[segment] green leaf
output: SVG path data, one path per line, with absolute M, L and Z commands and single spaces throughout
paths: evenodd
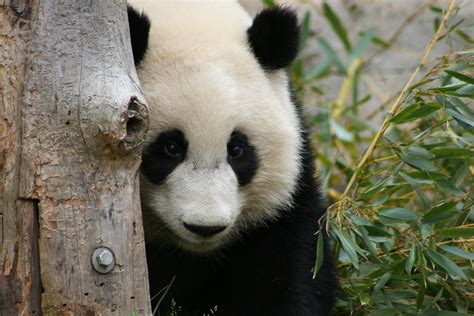
M 375 44 L 384 48 L 388 48 L 390 47 L 389 43 L 386 42 L 386 41 L 379 37 L 375 36 L 372 38 L 372 42 Z
M 470 35 L 465 32 L 461 30 L 456 30 L 456 34 L 458 34 L 461 39 L 462 37 L 462 39 L 470 44 L 474 44 L 474 40 Z
M 351 133 L 343 127 L 333 119 L 331 118 L 329 122 L 332 129 L 337 138 L 341 139 L 342 141 L 349 142 L 353 141 L 354 137 L 352 133 Z
M 270 7 L 276 6 L 275 2 L 273 1 L 275 0 L 262 0 L 263 4 Z
M 415 212 L 411 210 L 403 208 L 384 208 L 379 211 L 379 215 L 382 216 L 393 219 L 401 220 L 406 221 L 411 221 L 419 219 L 419 215 Z
M 470 314 L 462 312 L 458 312 L 442 310 L 443 311 L 438 311 L 435 313 L 433 313 L 426 316 L 472 316 L 472 314 Z
M 439 247 L 453 255 L 470 260 L 474 260 L 474 253 L 470 252 L 467 252 L 457 247 L 447 245 L 443 245 Z
M 430 224 L 443 220 L 450 218 L 454 215 L 455 207 L 457 203 L 458 202 L 451 201 L 450 202 L 444 203 L 441 204 L 434 207 L 427 213 L 423 216 L 422 222 L 425 224 Z
M 365 226 L 361 226 L 356 228 L 358 229 L 358 230 L 361 234 L 361 236 L 364 242 L 368 249 L 370 254 L 374 257 L 374 261 L 380 262 L 378 261 L 380 261 L 378 257 L 377 250 L 375 246 L 374 242 L 371 241 L 367 231 L 364 227 Z
M 364 226 L 370 236 L 383 237 L 392 237 L 393 235 L 385 230 L 384 229 L 373 226 L 369 226 L 365 225 Z
M 316 79 L 314 78 L 319 78 L 323 76 L 328 73 L 333 63 L 333 59 L 325 58 L 322 62 L 315 65 L 305 72 L 304 77 L 303 79 L 306 81 L 310 81 Z
M 464 113 L 471 118 L 474 118 L 474 106 L 473 109 L 469 108 L 460 98 L 456 97 L 449 97 L 448 100 L 453 106 L 454 107 Z
M 443 268 L 453 279 L 457 279 L 460 278 L 466 280 L 467 280 L 467 278 L 465 274 L 452 260 L 445 256 L 437 252 L 430 250 L 431 249 L 426 249 L 425 253 L 431 260 L 439 266 Z
M 433 235 L 433 226 L 428 224 L 422 224 L 421 227 L 422 240 L 425 241 L 431 236 Z
M 413 104 L 407 107 L 396 115 L 389 121 L 395 124 L 402 124 L 408 122 L 425 117 L 439 110 L 442 106 L 437 103 L 433 103 L 423 104 Z
M 304 50 L 303 49 L 306 45 L 307 40 L 310 34 L 310 27 L 311 13 L 308 9 L 308 11 L 306 11 L 302 22 L 300 28 L 300 43 L 301 43 L 300 47 L 300 51 Z
M 341 243 L 341 244 L 343 248 L 347 254 L 353 266 L 358 270 L 359 270 L 359 259 L 356 250 L 356 246 L 349 234 L 344 231 L 342 231 L 338 229 L 333 229 L 334 232 Z
M 448 181 L 444 179 L 435 180 L 435 182 L 441 190 L 454 195 L 457 196 L 463 195 L 465 192 L 461 190 L 452 184 Z
M 421 183 L 432 183 L 432 181 L 428 182 L 424 182 L 427 180 L 431 180 L 446 179 L 446 177 L 444 174 L 436 172 L 419 171 L 417 170 L 418 171 L 413 171 L 406 174 L 411 178 L 416 180 L 420 180 L 424 181 Z
M 474 78 L 455 71 L 449 70 L 444 70 L 445 72 L 451 76 L 456 78 L 462 81 L 470 84 L 474 84 Z
M 450 92 L 455 91 L 465 86 L 467 84 L 463 83 L 461 84 L 457 83 L 459 84 L 453 84 L 440 87 L 427 89 L 430 91 L 437 92 Z
M 428 159 L 435 157 L 429 151 L 421 147 L 415 146 L 410 146 L 403 149 L 400 153 L 400 158 L 405 162 L 411 166 L 422 170 L 433 171 L 437 170 L 436 166 Z
M 394 116 L 390 121 L 391 122 L 397 124 L 404 121 L 407 117 L 410 117 L 411 113 L 412 113 L 417 109 L 419 105 L 416 103 L 409 105 L 406 107 L 401 111 Z
M 389 271 L 382 275 L 379 279 L 375 285 L 373 290 L 376 292 L 382 289 L 385 285 L 390 279 L 392 275 L 393 274 Z
M 318 234 L 317 245 L 316 261 L 315 262 L 313 274 L 313 279 L 315 278 L 321 267 L 323 262 L 324 256 L 324 247 L 323 236 L 323 232 L 320 231 Z
M 409 276 L 410 274 L 411 276 L 411 271 L 413 267 L 416 257 L 416 248 L 415 243 L 413 243 L 408 257 L 405 262 L 405 270 Z
M 334 62 L 340 73 L 344 74 L 348 73 L 346 67 L 343 62 L 338 55 L 338 53 L 332 47 L 324 38 L 318 36 L 317 41 L 326 58 L 330 60 L 332 62 Z
M 443 13 L 443 9 L 439 7 L 432 5 L 431 4 L 430 9 L 431 11 L 438 14 L 442 14 Z
M 465 162 L 460 166 L 457 168 L 456 172 L 453 177 L 451 181 L 452 184 L 457 187 L 461 185 L 462 182 L 467 175 L 468 177 L 470 173 L 469 170 L 469 164 L 467 161 L 463 161 Z
M 352 50 L 350 42 L 348 38 L 348 34 L 345 28 L 341 22 L 339 18 L 332 9 L 330 5 L 326 2 L 324 3 L 323 4 L 323 9 L 324 15 L 328 20 L 336 34 L 340 39 L 344 46 L 347 51 L 349 52 Z
M 369 30 L 365 32 L 352 51 L 350 55 L 349 60 L 352 61 L 358 58 L 361 58 L 366 51 L 372 40 L 375 34 L 375 29 L 373 28 L 369 28 Z
M 474 236 L 474 228 L 468 227 L 460 227 L 456 228 L 449 228 L 441 229 L 436 231 L 436 236 L 444 238 L 469 238 Z
M 464 97 L 473 97 L 474 95 L 474 86 L 473 84 L 469 84 L 465 86 L 456 91 L 456 93 L 453 93 L 451 94 L 459 96 Z
M 438 103 L 432 102 L 434 103 L 431 103 L 421 104 L 416 110 L 411 113 L 410 117 L 405 120 L 404 122 L 413 121 L 413 120 L 422 118 L 428 116 L 442 108 Z
M 460 202 L 456 201 L 450 201 L 446 202 L 443 202 L 438 204 L 431 209 L 429 213 L 425 214 L 427 215 L 430 213 L 438 213 L 447 211 L 456 212 L 456 205 Z
M 469 118 L 464 115 L 457 109 L 448 101 L 445 105 L 446 108 L 446 112 L 452 116 L 457 121 L 461 123 L 461 122 L 468 125 L 470 127 L 474 127 L 474 120 Z
M 431 150 L 431 153 L 435 155 L 437 159 L 438 158 L 444 158 L 465 157 L 474 157 L 474 151 L 470 150 L 466 148 L 452 147 L 454 148 L 435 148 Z
M 474 49 L 470 49 L 470 50 L 457 51 L 456 53 L 459 55 L 467 55 L 474 54 Z
M 431 208 L 431 202 L 425 194 L 422 189 L 421 184 L 426 184 L 424 183 L 432 184 L 432 179 L 428 180 L 417 178 L 413 178 L 407 174 L 400 172 L 401 177 L 406 181 L 414 188 L 418 195 L 421 201 L 423 209 L 424 208 Z M 417 171 L 417 173 L 420 173 L 426 176 L 427 172 L 422 172 Z
M 427 263 L 424 255 L 421 251 L 418 256 L 418 262 L 417 266 L 419 267 L 421 274 L 422 278 L 418 281 L 419 287 L 418 292 L 416 300 L 416 304 L 417 310 L 421 309 L 421 308 L 423 304 L 426 291 L 427 275 L 426 271 L 426 267 Z
M 403 149 L 404 154 L 409 156 L 412 157 L 416 158 L 431 159 L 435 156 L 426 149 L 422 147 L 416 146 L 408 146 Z
M 331 137 L 330 133 L 329 116 L 329 111 L 325 108 L 323 109 L 322 109 L 320 113 L 313 117 L 312 122 L 315 125 L 319 126 L 320 130 L 320 139 L 324 142 L 329 142 L 329 141 Z

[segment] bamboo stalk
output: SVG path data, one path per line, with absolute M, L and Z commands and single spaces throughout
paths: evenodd
M 379 130 L 360 161 L 359 162 L 354 173 L 340 199 L 337 203 L 339 203 L 346 198 L 359 177 L 361 171 L 364 166 L 371 157 L 375 149 L 389 125 L 390 121 L 397 112 L 402 104 L 410 87 L 421 69 L 427 61 L 430 54 L 435 44 L 440 37 L 445 27 L 446 23 L 456 6 L 456 0 L 452 0 L 446 12 L 443 17 L 443 21 L 440 24 L 434 36 L 424 50 L 420 62 L 413 72 L 405 86 L 390 109 Z

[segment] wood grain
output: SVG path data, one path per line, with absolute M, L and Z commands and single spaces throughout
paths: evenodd
M 12 259 L 21 260 L 29 253 L 34 257 L 36 243 L 39 248 L 39 265 L 33 260 L 18 272 L 13 281 L 24 279 L 39 266 L 41 286 L 41 311 L 47 315 L 111 315 L 150 314 L 147 273 L 139 197 L 138 169 L 140 160 L 140 146 L 148 126 L 148 114 L 135 71 L 131 54 L 125 1 L 42 0 L 29 2 L 27 39 L 22 43 L 19 36 L 23 29 L 19 24 L 16 31 L 2 30 L 12 42 L 11 46 L 24 51 L 23 59 L 18 60 L 18 52 L 6 55 L 13 59 L 0 64 L 15 65 L 8 73 L 0 72 L 10 83 L 9 91 L 17 97 L 4 113 L 12 117 L 12 123 L 4 128 L 0 152 L 3 156 L 2 179 L 9 179 L 0 191 L 11 195 L 11 199 L 0 198 L 3 208 L 2 276 L 14 266 Z M 107 246 L 115 253 L 116 265 L 112 273 L 101 275 L 94 271 L 90 261 L 93 250 L 100 246 Z M 16 300 L 32 306 L 40 301 L 32 293 L 39 290 L 33 278 L 28 282 L 15 285 L 23 294 L 11 294 L 12 300 L 3 304 L 5 312 Z M 7 11 L 3 5 L 1 20 L 25 19 L 14 10 Z M 29 205 L 20 207 L 29 215 L 21 217 L 27 222 L 19 225 L 13 213 L 19 214 L 17 201 Z M 39 236 L 34 235 L 35 224 L 39 231 Z M 26 236 L 20 225 L 29 231 Z M 23 236 L 31 242 L 20 241 Z M 36 204 L 38 216 L 36 221 L 35 212 Z M 17 248 L 24 243 L 23 250 Z

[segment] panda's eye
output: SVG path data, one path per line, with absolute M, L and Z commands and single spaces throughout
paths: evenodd
M 170 141 L 165 144 L 164 149 L 165 154 L 172 158 L 180 158 L 181 156 L 181 152 L 180 148 L 178 144 L 172 141 Z
M 228 154 L 230 158 L 235 159 L 242 157 L 244 153 L 244 148 L 240 145 L 233 144 L 229 144 L 228 147 Z

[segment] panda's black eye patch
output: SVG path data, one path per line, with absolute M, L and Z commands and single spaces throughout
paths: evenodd
M 249 183 L 255 175 L 258 168 L 258 159 L 255 147 L 250 144 L 246 135 L 238 131 L 234 131 L 231 136 L 229 141 L 227 145 L 227 149 L 228 155 L 227 160 L 229 164 L 232 168 L 237 177 L 239 185 L 243 186 Z
M 170 141 L 166 143 L 164 147 L 164 151 L 170 158 L 179 159 L 180 159 L 182 154 L 182 150 L 178 144 L 177 143 L 173 141 Z
M 142 166 L 141 164 L 142 174 L 151 182 L 157 184 L 161 184 L 166 178 L 185 158 L 188 144 L 182 131 L 176 129 L 161 133 L 151 144 L 150 144 L 144 148 L 142 158 Z
M 231 144 L 233 145 L 228 146 L 228 151 L 229 159 L 236 159 L 241 158 L 244 154 L 244 149 L 241 145 L 235 144 Z

